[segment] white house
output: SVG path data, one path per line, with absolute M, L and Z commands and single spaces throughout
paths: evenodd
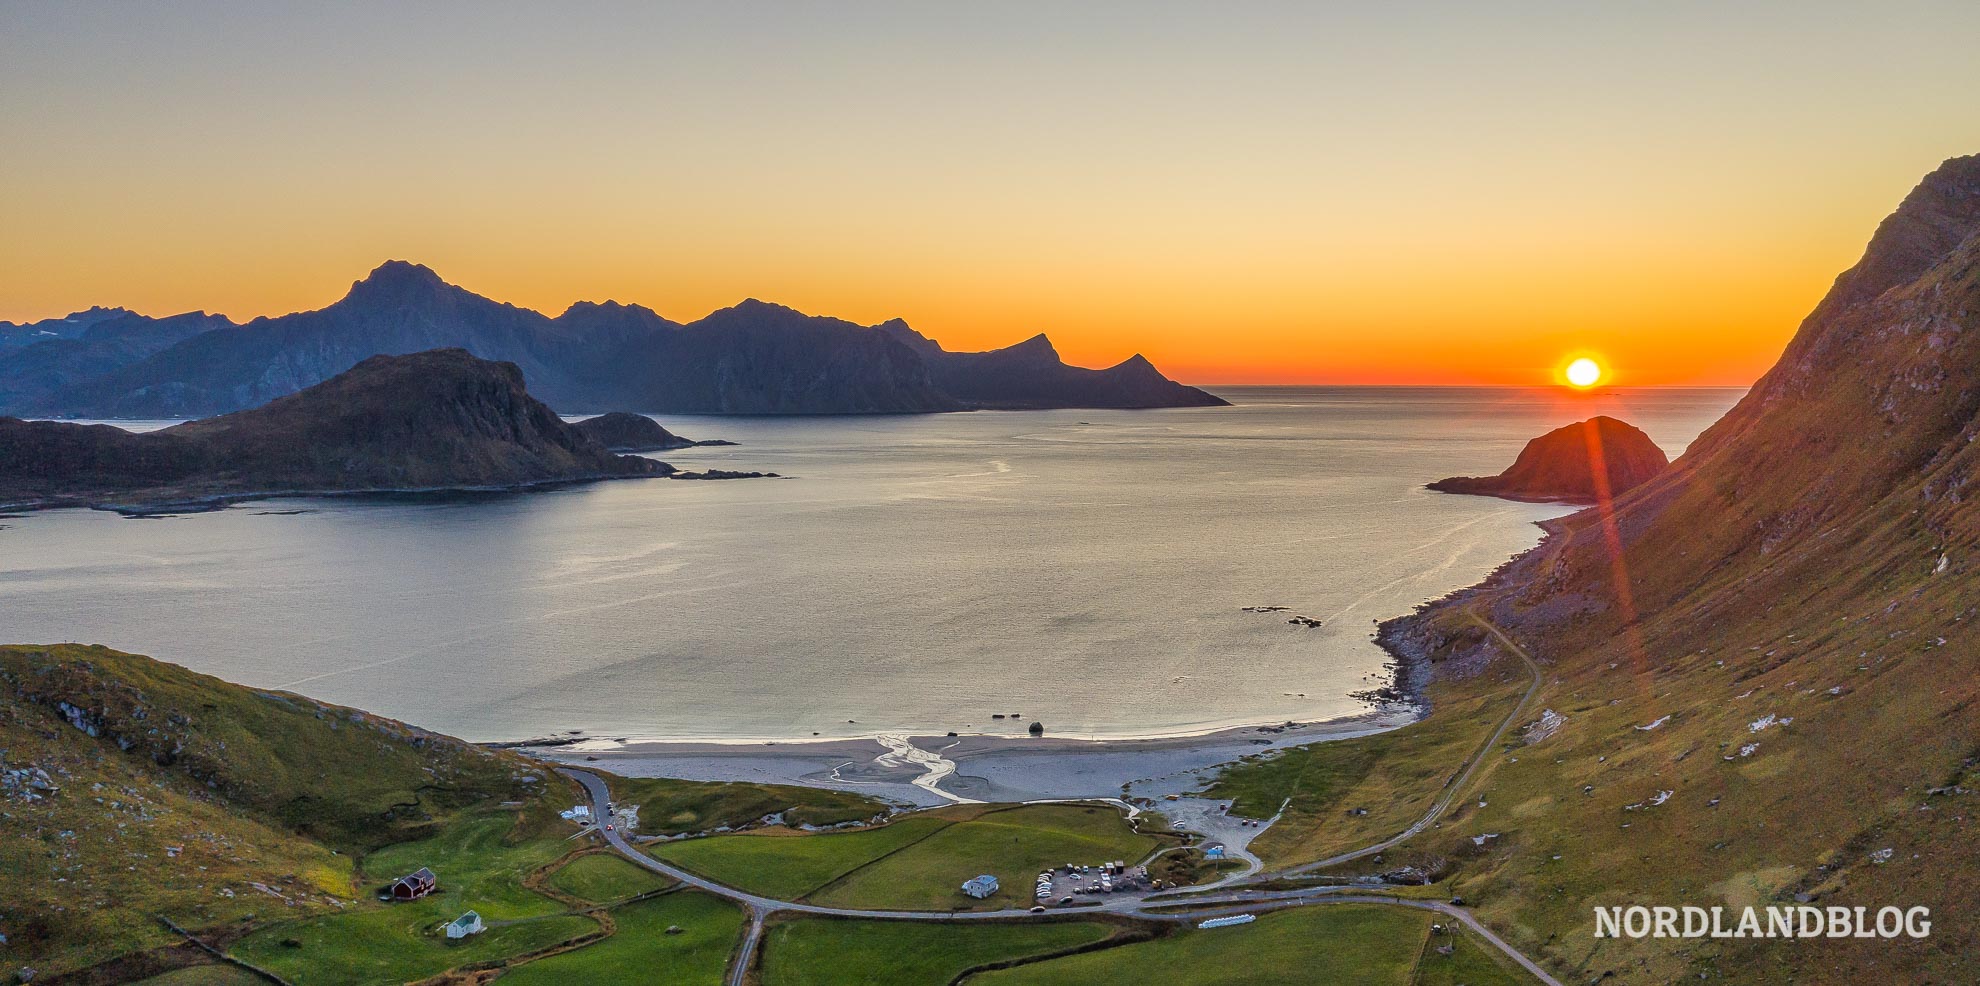
M 592 815 L 590 806 L 584 805 L 578 805 L 566 811 L 561 812 L 560 816 L 566 820 L 584 823 L 591 821 Z
M 961 888 L 964 893 L 974 898 L 981 899 L 987 898 L 996 893 L 999 888 L 998 880 L 994 875 L 984 874 L 971 879 L 963 883 Z
M 446 937 L 450 939 L 459 939 L 480 933 L 485 930 L 482 919 L 478 913 L 472 910 L 465 913 L 445 926 Z

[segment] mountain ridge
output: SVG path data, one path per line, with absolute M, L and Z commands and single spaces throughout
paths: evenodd
M 218 316 L 191 335 L 158 334 L 159 345 L 136 348 L 102 347 L 59 366 L 54 329 L 0 328 L 0 412 L 67 417 L 202 417 L 248 408 L 328 379 L 369 356 L 459 347 L 485 358 L 517 363 L 538 396 L 567 414 L 629 408 L 651 413 L 795 414 L 921 413 L 995 408 L 1215 406 L 1224 401 L 1168 380 L 1144 360 L 1100 370 L 1066 366 L 1041 334 L 1008 349 L 978 354 L 950 353 L 897 319 L 871 327 L 750 298 L 686 324 L 670 321 L 643 305 L 577 301 L 555 317 L 494 300 L 450 283 L 425 265 L 390 259 L 353 284 L 340 299 L 320 309 L 236 323 Z M 115 317 L 162 323 L 127 313 Z
M 1546 539 L 1480 584 L 1382 627 L 1382 638 L 1423 675 L 1458 681 L 1509 657 L 1489 628 L 1500 628 L 1538 660 L 1543 681 L 1528 714 L 1554 713 L 1521 750 L 1484 773 L 1489 795 L 1444 824 L 1460 832 L 1491 832 L 1522 850 L 1472 852 L 1465 883 L 1502 927 L 1557 929 L 1560 943 L 1539 946 L 1581 979 L 1612 973 L 1634 982 L 1740 978 L 1764 969 L 1772 982 L 1963 981 L 1980 935 L 1957 919 L 1980 890 L 1980 824 L 1968 822 L 1980 764 L 1980 648 L 1972 581 L 1980 572 L 1980 504 L 1969 489 L 1980 461 L 1980 156 L 1950 159 L 1907 195 L 1753 390 L 1660 475 L 1615 500 L 1548 523 Z M 1930 939 L 1810 940 L 1788 950 L 1766 942 L 1586 939 L 1590 907 L 1627 900 L 1704 905 L 1928 906 L 1939 920 Z

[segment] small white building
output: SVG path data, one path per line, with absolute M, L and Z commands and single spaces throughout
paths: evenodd
M 566 811 L 561 812 L 560 816 L 566 820 L 577 822 L 581 824 L 590 822 L 592 818 L 591 808 L 587 805 L 578 805 Z
M 485 930 L 483 920 L 477 912 L 470 910 L 445 926 L 445 931 L 447 939 L 459 939 L 480 933 Z
M 1247 913 L 1209 919 L 1198 923 L 1198 929 L 1210 929 L 1251 923 L 1257 919 L 1255 914 Z
M 961 888 L 964 893 L 974 898 L 981 899 L 988 898 L 997 892 L 999 888 L 999 881 L 994 875 L 984 874 L 973 878 L 963 883 Z

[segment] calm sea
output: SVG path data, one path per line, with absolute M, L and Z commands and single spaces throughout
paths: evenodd
M 1446 475 L 1497 473 L 1532 435 L 1596 412 L 1638 424 L 1674 455 L 1738 398 L 1735 390 L 1623 390 L 1588 398 L 1551 391 L 1362 388 L 1221 388 L 1235 408 L 1119 412 L 1090 410 L 847 418 L 662 418 L 676 432 L 743 443 L 666 455 L 680 466 L 772 470 L 794 478 L 727 482 L 622 481 L 526 494 L 436 499 L 291 499 L 157 520 L 71 509 L 0 520 L 0 640 L 94 642 L 153 655 L 232 680 L 358 706 L 475 740 L 525 738 L 573 728 L 612 737 L 726 739 L 866 735 L 882 730 L 1016 732 L 1037 718 L 1055 735 L 1138 736 L 1353 714 L 1387 658 L 1370 641 L 1371 624 L 1467 584 L 1538 539 L 1533 523 L 1562 509 L 1424 492 L 1420 484 Z M 1324 620 L 1317 630 L 1287 624 L 1290 615 Z M 1284 614 L 1242 613 L 1244 606 L 1287 606 Z

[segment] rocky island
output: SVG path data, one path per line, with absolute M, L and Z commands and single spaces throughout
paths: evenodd
M 0 502 L 16 507 L 95 506 L 129 510 L 161 505 L 214 504 L 272 494 L 504 488 L 583 480 L 674 475 L 675 468 L 657 460 L 615 454 L 526 393 L 521 370 L 511 363 L 482 360 L 461 349 L 441 349 L 401 356 L 375 356 L 324 382 L 250 410 L 195 421 L 149 433 L 134 433 L 111 426 L 0 418 Z
M 1655 477 L 1670 464 L 1665 454 L 1644 432 L 1626 423 L 1608 416 L 1599 416 L 1558 428 L 1528 442 L 1509 469 L 1493 477 L 1451 477 L 1428 484 L 1426 488 L 1442 492 L 1494 496 L 1515 501 L 1593 503 L 1605 496 L 1617 496 Z
M 575 428 L 612 452 L 634 453 L 671 450 L 693 447 L 732 446 L 738 443 L 721 439 L 700 441 L 691 440 L 673 433 L 647 416 L 629 412 L 615 411 L 573 423 Z

